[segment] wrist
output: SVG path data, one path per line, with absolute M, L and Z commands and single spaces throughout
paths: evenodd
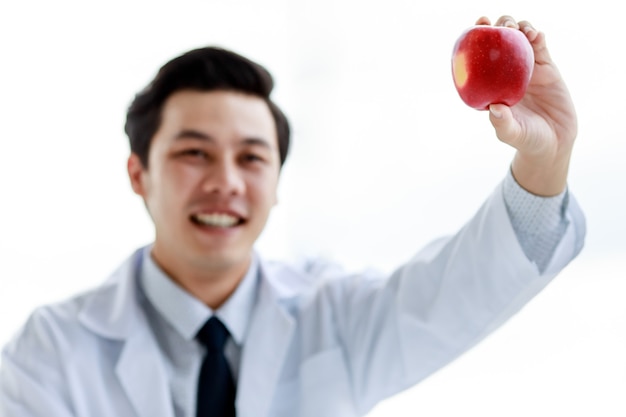
M 547 197 L 555 196 L 563 192 L 567 185 L 567 177 L 571 152 L 565 152 L 559 155 L 552 157 L 547 157 L 527 156 L 518 151 L 513 160 L 511 167 L 511 171 L 514 178 L 519 185 L 527 191 L 538 196 Z

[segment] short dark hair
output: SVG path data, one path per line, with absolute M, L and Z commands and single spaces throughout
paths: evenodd
M 151 142 L 160 125 L 162 108 L 166 100 L 174 93 L 181 90 L 211 91 L 216 90 L 233 91 L 249 94 L 263 99 L 268 105 L 276 126 L 281 167 L 287 156 L 290 140 L 290 129 L 288 121 L 282 110 L 269 98 L 274 86 L 273 78 L 267 69 L 245 57 L 228 50 L 216 47 L 206 47 L 189 51 L 173 59 L 162 66 L 153 80 L 140 92 L 135 97 L 128 109 L 125 127 L 125 131 L 129 139 L 131 151 L 137 155 L 144 167 L 148 168 L 148 156 Z

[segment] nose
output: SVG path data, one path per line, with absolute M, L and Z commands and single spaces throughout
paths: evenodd
M 203 185 L 203 190 L 208 193 L 227 195 L 239 195 L 243 193 L 245 189 L 245 182 L 241 171 L 235 162 L 226 160 L 222 160 L 217 162 L 210 168 Z

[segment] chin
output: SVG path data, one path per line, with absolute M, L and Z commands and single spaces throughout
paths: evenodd
M 252 250 L 236 250 L 225 248 L 217 250 L 213 249 L 197 251 L 193 262 L 201 268 L 205 268 L 207 271 L 212 270 L 226 270 L 238 268 L 247 268 L 251 260 Z

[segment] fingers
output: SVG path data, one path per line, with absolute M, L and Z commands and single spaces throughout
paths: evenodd
M 521 21 L 517 24 L 519 25 L 519 30 L 526 34 L 527 37 L 531 43 L 535 41 L 535 40 L 539 35 L 540 33 L 527 21 Z
M 483 16 L 477 20 L 475 24 L 478 25 L 491 25 L 491 23 L 489 19 L 487 17 Z
M 515 29 L 519 29 L 519 25 L 516 22 L 512 17 L 507 15 L 503 15 L 496 21 L 495 26 L 501 26 L 510 27 Z
M 508 15 L 503 15 L 497 19 L 494 25 L 508 27 L 520 30 L 525 34 L 532 46 L 535 57 L 535 61 L 539 64 L 543 64 L 551 62 L 551 59 L 546 45 L 545 34 L 535 29 L 530 22 L 525 20 L 518 22 L 512 17 Z M 490 24 L 489 19 L 485 17 L 478 18 L 477 24 Z
M 520 30 L 524 32 L 532 46 L 535 57 L 535 61 L 539 64 L 543 64 L 551 62 L 551 59 L 547 47 L 544 33 L 536 30 L 529 22 L 525 21 L 519 22 Z
M 521 145 L 518 142 L 521 135 L 521 126 L 513 116 L 511 110 L 508 106 L 501 104 L 490 104 L 489 109 L 490 113 L 489 117 L 492 124 L 496 131 L 496 135 L 501 141 L 517 148 Z

